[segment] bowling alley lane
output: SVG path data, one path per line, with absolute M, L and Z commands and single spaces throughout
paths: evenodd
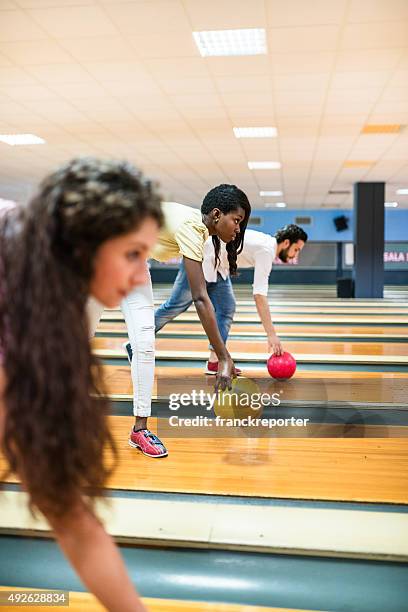
M 408 342 L 402 343 L 383 343 L 367 342 L 363 343 L 353 342 L 322 342 L 298 341 L 294 342 L 287 340 L 285 344 L 285 350 L 296 355 L 303 353 L 317 355 L 323 354 L 344 355 L 383 355 L 408 356 Z M 199 338 L 195 339 L 183 338 L 180 342 L 175 342 L 174 338 L 163 338 L 158 336 L 156 340 L 156 350 L 170 353 L 172 350 L 197 351 L 205 351 L 208 347 L 208 340 Z M 245 338 L 240 340 L 231 339 L 228 343 L 228 348 L 232 356 L 239 353 L 251 353 L 264 355 L 267 349 L 265 340 Z M 97 337 L 93 340 L 92 344 L 95 349 L 108 349 L 123 352 L 122 345 L 126 337 L 108 338 Z

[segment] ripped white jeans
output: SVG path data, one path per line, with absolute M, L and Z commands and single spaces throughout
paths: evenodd
M 148 417 L 151 413 L 151 402 L 154 380 L 155 356 L 154 306 L 151 280 L 149 272 L 147 283 L 136 287 L 121 303 L 121 308 L 125 318 L 129 339 L 133 353 L 131 372 L 133 387 L 133 411 L 135 416 Z M 89 320 L 90 333 L 93 337 L 104 307 L 92 297 L 88 301 L 87 308 Z

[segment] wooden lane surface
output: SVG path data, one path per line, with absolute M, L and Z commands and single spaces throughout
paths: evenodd
M 307 314 L 309 315 L 299 314 L 294 315 L 274 314 L 273 318 L 274 322 L 281 323 L 318 323 L 325 324 L 329 323 L 342 324 L 360 324 L 369 325 L 373 324 L 386 325 L 408 325 L 408 316 L 400 315 L 397 317 L 382 315 L 352 315 Z M 234 321 L 240 323 L 260 322 L 257 313 L 252 314 L 235 314 Z M 103 321 L 123 321 L 123 316 L 121 312 L 107 312 L 105 311 L 100 319 Z M 180 321 L 194 322 L 199 321 L 197 314 L 193 311 L 180 314 L 177 318 Z
M 342 342 L 293 341 L 284 341 L 284 349 L 296 355 L 305 353 L 316 355 L 326 354 L 337 355 L 370 355 L 379 356 L 383 355 L 398 356 L 408 356 L 408 343 L 376 343 L 366 342 L 362 343 Z M 206 351 L 208 347 L 208 339 L 197 338 L 193 339 L 184 338 L 177 341 L 172 338 L 161 338 L 157 336 L 156 341 L 156 351 L 169 351 L 173 350 L 196 351 Z M 228 340 L 228 349 L 232 354 L 241 352 L 265 354 L 267 348 L 266 341 L 250 340 L 233 340 Z M 92 346 L 96 349 L 107 349 L 123 351 L 122 346 L 124 339 L 119 337 L 97 337 L 92 339 Z
M 292 325 L 275 325 L 278 335 L 292 334 L 298 336 L 305 334 L 322 334 L 326 336 L 334 335 L 337 337 L 358 335 L 371 336 L 383 336 L 388 338 L 394 336 L 408 338 L 408 332 L 405 328 L 405 326 L 395 327 L 388 326 L 384 328 L 379 326 L 346 326 L 304 325 L 300 326 Z M 176 321 L 168 324 L 158 332 L 158 336 L 162 333 L 172 334 L 178 332 L 184 332 L 189 333 L 198 331 L 203 334 L 205 333 L 200 322 L 183 323 Z M 238 335 L 241 333 L 258 333 L 266 335 L 262 326 L 258 320 L 252 324 L 240 324 L 232 323 L 231 332 Z M 123 332 L 123 336 L 127 336 L 127 329 L 124 321 L 118 322 L 107 322 L 101 321 L 97 329 L 106 333 L 116 333 Z
M 133 422 L 133 417 L 110 417 L 110 424 L 119 450 L 119 466 L 107 485 L 115 489 L 203 494 L 210 494 L 316 500 L 333 500 L 355 502 L 397 503 L 408 504 L 408 438 L 402 438 L 231 438 L 165 438 L 170 457 L 157 460 L 147 458 L 127 444 L 128 434 Z M 151 418 L 149 423 L 152 430 L 157 432 L 157 419 Z M 4 459 L 0 457 L 0 473 L 5 466 Z M 7 482 L 19 482 L 12 475 Z
M 258 606 L 205 602 L 168 599 L 148 598 L 142 598 L 145 605 L 149 612 L 257 612 L 308 612 L 299 610 L 284 608 L 286 609 Z M 106 608 L 100 604 L 94 596 L 88 593 L 73 592 L 69 592 L 69 612 L 106 612 Z M 27 589 L 23 587 L 0 587 L 0 591 L 24 591 L 31 590 L 35 593 L 36 589 Z M 36 612 L 49 612 L 50 606 L 35 605 Z M 6 611 L 10 611 L 15 610 L 17 606 L 15 605 L 8 607 L 1 607 Z
M 294 301 L 292 306 L 281 306 L 271 301 L 269 302 L 271 314 L 286 314 L 291 313 L 310 314 L 314 313 L 335 314 L 342 314 L 346 315 L 350 314 L 369 315 L 383 315 L 396 316 L 408 314 L 408 307 L 404 307 L 400 305 L 396 307 L 390 307 L 382 308 L 378 306 L 369 308 L 342 306 L 344 307 L 334 306 L 325 306 L 318 303 L 314 304 L 310 304 L 303 306 L 297 306 L 297 301 Z M 257 313 L 256 305 L 252 302 L 252 304 L 237 304 L 236 309 L 236 313 L 244 314 L 245 313 Z M 185 312 L 196 312 L 194 305 Z M 119 312 L 116 308 L 107 312 Z
M 388 372 L 361 372 L 299 371 L 294 378 L 284 383 L 275 382 L 265 373 L 259 370 L 249 370 L 244 372 L 245 376 L 254 380 L 260 384 L 261 391 L 272 394 L 283 389 L 282 399 L 289 401 L 319 401 L 364 403 L 362 402 L 406 404 L 408 400 L 408 374 Z M 186 390 L 190 380 L 194 380 L 195 388 L 201 383 L 203 388 L 211 390 L 214 384 L 214 377 L 204 376 L 202 368 L 171 367 L 158 366 L 155 370 L 154 396 L 166 397 L 169 393 L 175 391 L 173 381 L 184 381 Z M 133 392 L 129 366 L 112 366 L 104 365 L 103 374 L 106 392 L 111 395 L 128 395 L 131 399 Z

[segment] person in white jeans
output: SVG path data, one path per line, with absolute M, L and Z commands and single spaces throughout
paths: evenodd
M 245 231 L 251 209 L 247 196 L 234 185 L 221 185 L 211 190 L 205 197 L 200 210 L 173 202 L 162 202 L 164 225 L 160 231 L 157 243 L 151 257 L 161 262 L 182 255 L 192 295 L 198 314 L 219 361 L 219 370 L 216 376 L 216 388 L 231 388 L 231 380 L 235 375 L 235 367 L 219 332 L 213 306 L 208 295 L 202 267 L 204 244 L 210 234 L 213 238 L 214 243 L 220 250 L 220 240 L 227 243 L 228 256 L 231 273 L 235 273 L 237 256 L 242 248 Z M 147 419 L 151 413 L 151 398 L 154 380 L 154 353 L 155 331 L 153 298 L 150 274 L 147 269 L 145 284 L 138 287 L 124 298 L 121 305 L 128 331 L 132 351 L 131 372 L 133 385 L 135 425 L 130 433 L 129 444 L 150 457 L 164 457 L 168 454 L 164 444 L 147 428 Z M 89 304 L 91 334 L 95 331 L 102 310 L 94 301 Z
M 154 328 L 154 311 L 152 285 L 149 269 L 146 269 L 146 283 L 135 288 L 121 303 L 121 309 L 124 315 L 133 356 L 131 364 L 131 373 L 133 385 L 133 411 L 135 417 L 148 417 L 151 413 L 151 400 L 154 381 L 154 367 L 155 363 L 154 348 L 155 341 Z M 89 320 L 90 336 L 94 335 L 104 308 L 95 298 L 90 296 L 87 307 Z

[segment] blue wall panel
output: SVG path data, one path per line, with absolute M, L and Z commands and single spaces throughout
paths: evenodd
M 253 210 L 252 216 L 262 218 L 262 224 L 259 226 L 248 226 L 260 231 L 273 234 L 276 230 L 285 225 L 294 222 L 296 216 L 310 216 L 312 219 L 312 225 L 304 227 L 308 234 L 310 240 L 317 241 L 336 241 L 349 242 L 353 241 L 353 210 L 328 210 L 300 209 L 298 210 Z M 385 239 L 388 241 L 404 241 L 408 240 L 408 210 L 385 209 Z M 349 229 L 341 232 L 336 231 L 333 220 L 335 217 L 345 215 L 349 220 Z

